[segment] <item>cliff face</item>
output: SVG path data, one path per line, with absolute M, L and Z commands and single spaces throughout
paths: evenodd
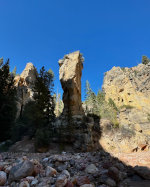
M 18 116 L 22 113 L 23 109 L 23 108 L 27 102 L 33 99 L 33 91 L 32 91 L 36 78 L 37 73 L 36 69 L 32 63 L 27 63 L 26 67 L 25 68 L 21 74 L 21 75 L 15 77 L 15 85 L 17 88 L 17 95 L 18 103 L 17 108 L 18 106 L 18 112 L 17 116 Z
M 103 89 L 106 94 L 106 101 L 110 98 L 112 98 L 116 104 L 117 106 L 128 105 L 132 106 L 138 109 L 148 113 L 150 110 L 150 63 L 146 65 L 142 64 L 139 64 L 138 66 L 130 68 L 127 68 L 113 67 L 110 71 L 106 72 L 104 79 Z
M 109 132 L 103 131 L 104 132 L 101 139 L 101 143 L 106 150 L 111 149 L 115 152 L 124 152 L 141 151 L 150 149 L 150 90 L 150 63 L 146 65 L 140 63 L 137 67 L 127 68 L 113 67 L 110 71 L 106 72 L 104 79 L 103 88 L 107 101 L 110 97 L 114 101 L 119 110 L 118 112 L 117 119 L 119 123 L 119 129 L 113 129 Z M 103 119 L 100 124 L 104 127 L 103 123 Z M 112 126 L 109 122 L 107 126 Z M 109 134 L 109 139 L 108 137 Z

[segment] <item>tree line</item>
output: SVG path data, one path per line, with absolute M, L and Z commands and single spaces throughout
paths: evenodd
M 54 86 L 54 74 L 52 70 L 46 71 L 44 67 L 42 67 L 36 76 L 36 80 L 33 89 L 34 94 L 33 96 L 33 100 L 29 101 L 24 107 L 23 113 L 16 118 L 17 114 L 17 100 L 18 102 L 17 94 L 17 90 L 14 83 L 14 79 L 16 74 L 16 67 L 11 73 L 10 71 L 9 62 L 9 58 L 4 64 L 3 58 L 0 59 L 0 142 L 5 141 L 9 139 L 13 142 L 20 140 L 24 136 L 28 135 L 30 138 L 34 137 L 35 141 L 35 146 L 38 147 L 48 145 L 50 140 L 51 134 L 51 128 L 55 119 L 54 109 L 55 107 Z

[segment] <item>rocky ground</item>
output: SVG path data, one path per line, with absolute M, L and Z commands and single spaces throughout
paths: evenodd
M 23 153 L 1 153 L 0 158 L 0 186 L 21 187 L 57 187 L 116 187 L 114 186 L 123 187 L 141 187 L 146 187 L 150 186 L 150 170 L 146 167 L 133 167 L 125 165 L 125 164 L 112 156 L 108 153 L 102 151 L 100 152 L 75 153 L 73 154 L 64 152 L 61 154 L 39 153 Z

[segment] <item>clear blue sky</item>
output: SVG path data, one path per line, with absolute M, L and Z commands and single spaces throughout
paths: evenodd
M 96 92 L 102 86 L 104 72 L 110 70 L 113 66 L 130 67 L 137 65 L 141 60 L 141 56 L 145 54 L 150 57 L 150 0 L 0 0 L 0 57 L 9 58 L 12 70 L 17 65 L 17 72 L 20 73 L 24 68 L 27 62 L 32 62 L 38 69 L 44 65 L 47 69 L 51 68 L 55 74 L 55 89 L 61 88 L 59 81 L 59 73 L 58 60 L 68 53 L 79 50 L 83 53 L 85 60 L 82 81 L 82 89 L 84 92 L 85 82 L 88 78 L 92 88 Z

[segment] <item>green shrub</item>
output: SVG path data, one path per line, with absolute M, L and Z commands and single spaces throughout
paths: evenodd
M 147 116 L 148 121 L 150 122 L 150 113 L 148 113 Z
M 110 106 L 112 106 L 117 112 L 118 110 L 118 109 L 116 105 L 112 99 L 110 97 L 108 101 L 108 102 Z
M 122 105 L 120 108 L 120 109 L 124 108 L 129 109 L 133 109 L 134 107 L 135 106 L 127 105 Z
M 124 73 L 125 71 L 125 67 L 122 67 L 121 69 Z
M 115 119 L 116 120 L 112 120 L 113 126 L 115 128 L 119 128 L 120 126 L 119 127 L 119 122 Z

